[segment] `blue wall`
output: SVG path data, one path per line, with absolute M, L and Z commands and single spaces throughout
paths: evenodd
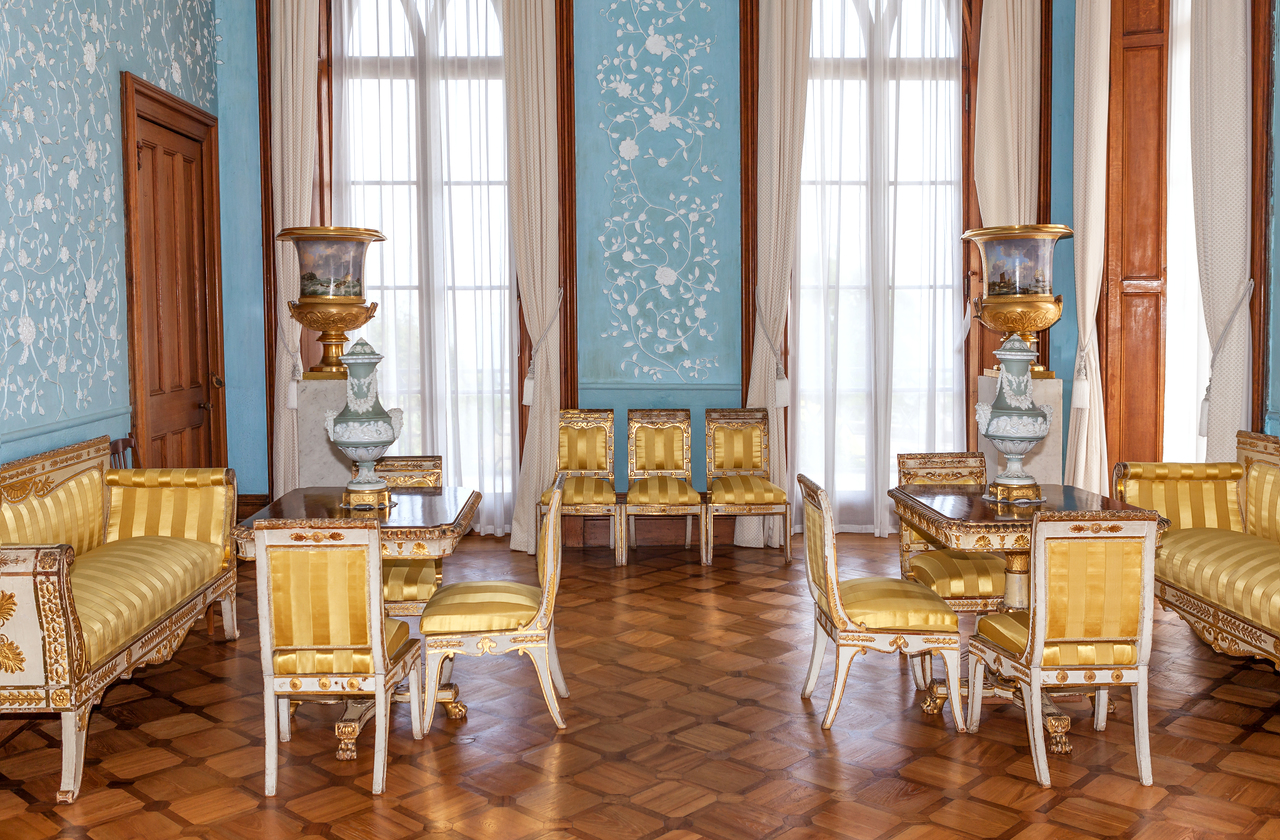
M 625 442 L 627 408 L 686 407 L 693 409 L 692 463 L 703 464 L 702 414 L 706 407 L 738 407 L 741 399 L 741 259 L 739 64 L 738 3 L 734 0 L 708 0 L 699 4 L 639 5 L 589 0 L 576 4 L 574 29 L 576 79 L 579 404 L 585 408 L 614 408 L 619 442 Z M 621 443 L 615 472 L 620 490 L 626 487 L 626 450 Z M 694 469 L 695 483 L 701 488 L 701 470 Z
M 1075 36 L 1075 0 L 1057 0 L 1052 5 L 1051 175 L 1050 222 L 1073 227 L 1074 46 Z M 1069 432 L 1071 396 L 1076 352 L 1078 347 L 1078 325 L 1074 269 L 1074 240 L 1063 240 L 1055 250 L 1053 283 L 1055 292 L 1063 297 L 1062 317 L 1049 333 L 1049 366 L 1063 382 L 1062 442 L 1064 466 Z

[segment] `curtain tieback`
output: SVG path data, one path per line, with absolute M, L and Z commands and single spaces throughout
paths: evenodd
M 1239 297 L 1223 330 L 1211 349 L 1209 381 L 1206 386 L 1205 393 L 1201 403 L 1200 410 L 1198 433 L 1200 437 L 1208 437 L 1209 413 L 1209 402 L 1216 360 L 1223 345 L 1245 303 L 1250 299 L 1254 286 L 1254 280 L 1250 277 Z
M 758 330 L 763 334 L 770 349 L 775 359 L 775 407 L 785 407 L 789 405 L 790 387 L 779 348 L 774 342 L 772 337 L 759 321 L 759 313 L 763 310 L 759 295 L 759 284 L 757 283 L 755 291 L 756 303 L 756 322 Z
M 556 306 L 553 315 L 542 332 L 531 353 L 529 366 L 524 380 L 522 401 L 523 405 L 529 406 L 533 405 L 534 375 L 534 365 L 536 357 L 552 328 L 558 321 L 563 295 L 563 285 L 558 290 Z

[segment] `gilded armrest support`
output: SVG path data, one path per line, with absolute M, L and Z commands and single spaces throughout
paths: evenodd
M 73 549 L 69 545 L 0 547 L 0 708 L 19 708 L 32 711 L 69 711 L 86 699 L 78 696 L 80 681 L 86 672 L 85 647 L 69 584 L 69 571 L 74 559 Z

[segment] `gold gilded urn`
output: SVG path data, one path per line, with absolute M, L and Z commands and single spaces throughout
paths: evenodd
M 975 303 L 975 315 L 987 328 L 1003 333 L 1005 340 L 1016 333 L 1028 346 L 1035 347 L 1038 332 L 1049 328 L 1061 318 L 1062 297 L 1052 295 L 1052 275 L 1054 246 L 1058 240 L 1073 236 L 1072 230 L 1065 225 L 1047 224 L 991 227 L 966 231 L 961 238 L 978 244 L 982 262 L 983 296 Z M 1032 370 L 1044 371 L 1037 364 Z
M 348 371 L 341 359 L 349 330 L 357 329 L 367 323 L 376 312 L 377 303 L 365 304 L 363 277 L 365 254 L 370 243 L 385 241 L 385 237 L 377 230 L 345 227 L 294 227 L 281 230 L 275 239 L 293 242 L 297 251 L 301 275 L 299 300 L 287 302 L 292 315 L 303 327 L 320 333 L 319 340 L 323 347 L 322 359 L 303 376 L 309 379 L 345 379 Z

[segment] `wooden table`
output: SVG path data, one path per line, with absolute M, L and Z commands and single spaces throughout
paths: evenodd
M 309 520 L 376 519 L 380 520 L 381 555 L 385 558 L 437 559 L 450 555 L 469 527 L 482 498 L 480 492 L 454 487 L 391 487 L 392 508 L 377 510 L 356 510 L 342 507 L 343 486 L 300 488 L 285 494 L 232 529 L 238 556 L 243 560 L 254 560 L 254 522 L 265 519 L 305 519 Z M 343 717 L 334 725 L 339 741 L 337 759 L 356 759 L 355 740 L 364 724 L 374 715 L 373 700 L 347 701 Z M 459 699 L 459 689 L 451 680 L 452 660 L 446 660 L 436 697 L 450 719 L 464 718 L 468 709 Z M 422 603 L 407 602 L 402 605 L 386 604 L 388 615 L 421 615 Z M 396 701 L 408 702 L 408 695 L 396 694 Z

